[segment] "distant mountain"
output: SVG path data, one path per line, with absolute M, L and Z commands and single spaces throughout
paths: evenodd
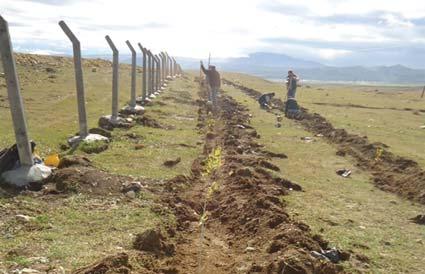
M 251 54 L 247 57 L 229 59 L 222 65 L 228 68 L 238 68 L 253 67 L 276 68 L 288 67 L 301 68 L 312 68 L 323 67 L 323 65 L 319 63 L 295 58 L 282 54 L 267 53 L 261 52 Z
M 412 84 L 425 85 L 425 70 L 421 69 L 413 69 L 402 65 L 369 67 L 358 66 L 346 67 L 339 67 L 327 66 L 316 62 L 295 58 L 282 54 L 259 52 L 251 54 L 247 57 L 220 59 L 213 59 L 212 63 L 216 65 L 219 70 L 246 73 L 269 79 L 282 79 L 287 76 L 287 71 L 291 69 L 304 80 L 308 80 L 328 82 L 372 82 L 396 84 Z M 199 59 L 179 57 L 175 59 L 182 65 L 183 69 L 199 69 Z M 125 54 L 120 56 L 121 63 L 131 63 L 131 55 Z M 86 56 L 93 58 L 111 59 L 110 55 Z M 141 59 L 138 55 L 138 65 L 141 65 Z
M 360 82 L 364 81 L 371 82 L 396 83 L 403 84 L 425 84 L 425 70 L 413 69 L 400 65 L 395 65 L 393 66 L 365 67 L 358 66 L 354 67 L 330 67 L 299 69 L 298 72 L 304 79 L 324 81 L 355 81 Z
M 288 70 L 292 69 L 304 80 L 328 81 L 361 82 L 376 82 L 400 84 L 425 84 L 425 70 L 419 69 L 413 69 L 400 65 L 372 67 L 355 66 L 351 67 L 336 67 L 328 66 L 315 62 L 295 58 L 282 54 L 260 52 L 251 54 L 247 57 L 216 60 L 212 60 L 219 70 L 246 73 L 270 79 L 283 79 L 286 75 Z M 178 58 L 184 69 L 199 69 L 199 60 L 188 58 Z

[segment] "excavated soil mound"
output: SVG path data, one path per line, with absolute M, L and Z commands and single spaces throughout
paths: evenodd
M 171 129 L 171 127 L 162 125 L 158 121 L 153 118 L 146 115 L 138 117 L 137 116 L 136 122 L 137 120 L 137 123 L 147 127 L 157 128 L 164 129 Z
M 131 269 L 133 269 L 129 263 L 129 258 L 128 254 L 124 253 L 120 253 L 120 254 L 109 256 L 94 264 L 80 269 L 72 273 L 75 274 L 116 274 L 114 273 L 127 274 L 132 273 Z
M 166 243 L 165 238 L 159 230 L 149 229 L 142 233 L 137 235 L 133 243 L 133 248 L 140 251 L 145 251 L 150 252 L 156 254 L 164 254 L 169 256 L 173 254 L 175 248 L 173 244 Z
M 119 194 L 122 187 L 124 185 L 128 182 L 134 180 L 128 177 L 111 174 L 93 167 L 88 159 L 82 157 L 75 156 L 62 159 L 59 166 L 59 169 L 53 171 L 52 175 L 43 182 L 51 190 L 53 189 L 58 192 L 63 193 L 85 193 L 97 195 L 104 195 Z
M 372 173 L 374 185 L 383 190 L 393 192 L 412 200 L 425 204 L 425 170 L 420 167 L 417 162 L 403 157 L 398 156 L 387 150 L 388 146 L 381 143 L 373 143 L 369 142 L 366 136 L 360 136 L 348 133 L 345 129 L 336 129 L 327 119 L 316 113 L 310 114 L 307 109 L 302 108 L 304 115 L 304 119 L 298 122 L 315 135 L 320 134 L 330 142 L 339 145 L 337 154 L 343 156 L 347 154 L 355 158 L 358 166 Z M 257 99 L 261 96 L 261 92 L 227 80 L 223 80 L 227 84 L 236 87 L 253 98 Z M 279 109 L 284 110 L 284 102 L 276 98 L 272 101 Z

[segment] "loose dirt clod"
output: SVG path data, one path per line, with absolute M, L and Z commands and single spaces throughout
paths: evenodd
M 147 127 L 157 128 L 164 129 L 170 129 L 170 127 L 167 127 L 162 125 L 157 121 L 153 118 L 146 115 L 142 115 L 144 116 L 137 117 L 136 120 L 137 123 Z
M 86 166 L 84 167 L 92 166 L 91 160 L 86 157 L 78 156 L 69 156 L 61 158 L 58 167 L 59 169 L 68 167 L 73 166 Z
M 176 165 L 181 162 L 181 157 L 179 157 L 174 160 L 168 160 L 163 163 L 163 165 L 170 168 L 175 166 Z
M 417 215 L 416 217 L 409 219 L 413 222 L 421 225 L 425 225 L 425 214 L 423 215 Z

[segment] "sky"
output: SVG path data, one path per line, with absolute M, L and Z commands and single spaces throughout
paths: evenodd
M 156 52 L 165 50 L 174 56 L 201 58 L 206 58 L 210 52 L 213 59 L 245 56 L 255 52 L 269 52 L 285 54 L 298 58 L 320 62 L 327 65 L 346 66 L 364 65 L 368 66 L 401 64 L 415 68 L 425 68 L 425 0 L 299 0 L 295 1 L 275 0 L 131 0 L 0 0 L 0 13 L 8 22 L 15 51 L 44 54 L 69 54 L 73 51 L 70 42 L 57 24 L 63 19 L 79 39 L 83 48 L 83 55 L 111 54 L 111 52 L 104 38 L 108 33 L 122 54 L 130 54 L 125 41 L 130 40 L 135 48 L 138 42 Z

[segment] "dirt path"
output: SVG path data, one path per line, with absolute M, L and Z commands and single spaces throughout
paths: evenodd
M 319 134 L 332 143 L 337 144 L 341 155 L 350 155 L 355 159 L 358 166 L 371 173 L 374 184 L 380 189 L 398 194 L 406 198 L 425 204 L 425 172 L 415 161 L 395 155 L 387 150 L 388 146 L 382 143 L 370 143 L 366 136 L 360 136 L 348 133 L 345 129 L 335 129 L 332 124 L 322 116 L 316 113 L 310 114 L 308 110 L 303 108 L 304 115 L 304 119 L 298 121 L 307 130 L 315 134 Z M 253 98 L 258 99 L 261 94 L 261 92 L 225 79 L 224 83 L 239 89 Z M 284 103 L 279 99 L 274 99 L 273 103 L 281 110 L 284 109 Z

